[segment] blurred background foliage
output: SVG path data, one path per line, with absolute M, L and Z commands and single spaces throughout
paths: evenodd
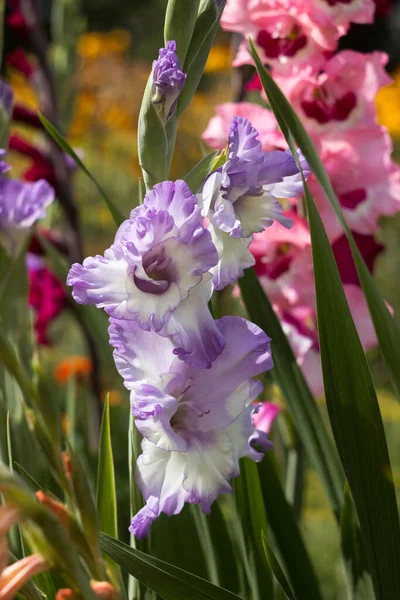
M 142 95 L 153 59 L 162 43 L 162 32 L 166 0 L 40 0 L 41 15 L 52 43 L 50 60 L 55 73 L 62 129 L 71 145 L 84 157 L 87 166 L 113 201 L 127 214 L 138 203 L 140 170 L 137 159 L 137 121 Z M 73 418 L 80 433 L 75 441 L 89 467 L 95 467 L 95 439 L 87 413 L 90 404 L 89 377 L 93 367 L 86 354 L 85 342 L 80 329 L 67 310 L 53 322 L 50 335 L 53 345 L 40 349 L 42 361 L 53 374 L 55 402 L 58 390 L 73 389 L 77 399 L 75 415 L 65 410 L 63 426 L 67 432 Z M 233 49 L 237 41 L 221 30 L 210 55 L 202 81 L 191 105 L 181 119 L 171 178 L 182 177 L 204 155 L 205 149 L 199 140 L 217 104 L 231 100 L 235 94 L 236 77 L 231 68 Z M 339 534 L 316 473 L 309 466 L 305 472 L 305 488 L 302 518 L 302 526 L 308 548 L 315 563 L 324 596 L 332 600 L 345 598 L 345 578 L 339 550 Z M 395 155 L 400 160 L 400 8 L 398 2 L 390 17 L 372 26 L 355 27 L 343 41 L 343 46 L 361 50 L 384 49 L 390 56 L 389 67 L 395 81 L 379 93 L 377 100 L 380 122 L 388 128 L 395 142 Z M 120 539 L 128 540 L 129 496 L 127 467 L 129 410 L 128 393 L 123 389 L 108 354 L 103 359 L 103 388 L 110 391 L 112 433 L 118 492 Z M 112 242 L 115 229 L 105 204 L 90 180 L 79 171 L 74 177 L 74 191 L 81 211 L 85 256 L 100 253 Z M 383 219 L 381 235 L 387 250 L 379 257 L 376 278 L 384 296 L 400 315 L 400 214 L 395 218 Z M 400 422 L 400 407 L 388 390 L 387 377 L 377 351 L 371 354 L 370 361 L 379 391 L 379 397 L 393 463 L 396 486 L 400 491 L 400 440 L 397 433 Z M 14 71 L 11 78 L 17 101 L 32 109 L 38 109 L 35 94 L 23 78 Z M 18 173 L 26 169 L 28 161 L 15 154 L 10 159 Z M 19 125 L 16 129 L 40 144 L 41 134 Z M 55 206 L 49 218 L 52 224 L 57 224 L 60 214 Z M 185 567 L 192 568 L 189 552 Z M 277 433 L 274 437 L 278 447 L 281 442 Z M 324 401 L 320 400 L 321 411 L 325 413 Z M 162 526 L 162 518 L 155 527 Z M 5 39 L 6 46 L 13 41 Z

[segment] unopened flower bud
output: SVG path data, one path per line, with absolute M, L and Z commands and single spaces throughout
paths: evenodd
M 39 502 L 48 508 L 59 518 L 63 525 L 65 529 L 69 529 L 70 520 L 70 516 L 66 506 L 62 503 L 52 498 L 43 492 L 44 491 L 39 490 L 35 494 Z
M 110 583 L 105 581 L 97 581 L 91 580 L 90 584 L 97 598 L 101 600 L 117 600 L 118 596 L 118 593 L 114 586 Z
M 66 451 L 65 451 L 61 453 L 61 457 L 64 469 L 65 474 L 67 478 L 67 479 L 71 480 L 72 478 L 72 464 L 70 456 L 68 452 Z
M 5 568 L 0 575 L 0 600 L 12 600 L 18 591 L 33 577 L 47 570 L 49 566 L 46 560 L 39 554 L 34 554 L 20 560 Z
M 153 80 L 152 95 L 152 101 L 159 115 L 162 122 L 166 122 L 172 115 L 176 107 L 177 100 L 184 86 L 186 78 L 186 74 L 181 69 L 180 62 L 176 52 L 176 41 L 168 41 L 166 47 L 159 50 L 159 58 L 153 62 L 152 76 Z

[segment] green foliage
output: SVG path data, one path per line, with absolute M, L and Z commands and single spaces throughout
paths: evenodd
M 272 348 L 274 367 L 272 373 L 283 392 L 287 405 L 291 413 L 299 435 L 308 453 L 309 457 L 320 476 L 335 513 L 339 515 L 342 502 L 343 486 L 344 480 L 335 448 L 329 436 L 313 397 L 309 389 L 280 323 L 253 270 L 248 269 L 239 281 L 241 291 L 250 319 L 268 333 L 274 341 Z
M 125 544 L 102 533 L 101 538 L 101 548 L 126 571 L 138 579 L 151 589 L 162 596 L 166 600 L 207 600 L 238 600 L 238 596 L 228 591 L 218 587 L 190 573 L 129 547 Z
M 288 600 L 295 600 L 295 597 L 288 581 L 277 558 L 276 557 L 268 541 L 268 539 L 263 530 L 262 532 L 262 540 L 265 553 L 269 566 L 273 573 L 280 586 L 285 594 Z
M 400 531 L 395 493 L 390 462 L 380 410 L 368 367 L 356 329 L 351 316 L 331 247 L 313 199 L 305 183 L 305 197 L 311 234 L 318 320 L 318 328 L 326 399 L 332 428 L 336 443 L 355 503 L 377 600 L 400 596 L 400 576 L 395 566 L 400 552 Z M 320 180 L 330 193 L 332 203 L 344 222 L 338 203 L 321 162 L 313 145 L 285 98 L 263 68 L 253 46 L 252 52 L 262 83 L 292 151 L 296 155 L 291 135 L 296 136 L 300 146 Z M 379 310 L 384 303 L 367 273 L 365 292 L 373 290 L 373 296 L 377 301 L 373 308 Z M 361 257 L 357 262 L 358 251 L 354 251 L 351 233 L 348 237 L 361 278 L 367 270 Z M 385 308 L 379 325 L 386 325 Z

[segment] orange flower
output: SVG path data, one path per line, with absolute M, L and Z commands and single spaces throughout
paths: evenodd
M 12 600 L 20 588 L 24 586 L 32 577 L 49 569 L 49 566 L 46 560 L 39 554 L 33 554 L 18 561 L 4 569 L 0 575 L 0 600 Z
M 119 597 L 117 591 L 113 585 L 108 582 L 103 582 L 91 580 L 90 584 L 96 596 L 100 600 L 115 600 Z M 55 600 L 77 600 L 76 596 L 72 590 L 68 588 L 58 589 Z
M 35 493 L 36 498 L 39 502 L 48 508 L 59 518 L 63 525 L 65 529 L 69 530 L 70 517 L 69 513 L 65 505 L 46 494 L 40 490 Z
M 87 380 L 92 372 L 92 362 L 90 358 L 86 356 L 71 356 L 59 363 L 54 373 L 55 382 L 61 385 L 65 383 L 74 377 L 78 382 Z

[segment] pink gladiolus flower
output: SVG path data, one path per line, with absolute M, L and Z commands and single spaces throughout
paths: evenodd
M 290 232 L 280 232 L 278 227 L 274 224 L 264 232 L 255 234 L 250 249 L 256 261 L 255 268 L 263 287 L 271 301 L 279 312 L 289 310 L 294 306 L 303 305 L 315 306 L 311 245 L 307 223 L 293 212 L 286 212 L 285 215 L 293 219 L 294 224 Z
M 350 23 L 372 23 L 375 9 L 374 0 L 299 0 L 299 9 L 304 11 L 312 15 L 314 20 L 322 27 L 336 26 L 340 35 L 344 35 L 349 27 Z
M 381 52 L 374 52 L 367 55 L 345 49 L 326 62 L 323 72 L 317 76 L 313 75 L 310 68 L 302 73 L 298 74 L 297 78 L 286 84 L 285 89 L 286 94 L 306 126 L 308 132 L 313 135 L 322 135 L 337 138 L 345 132 L 356 129 L 360 130 L 376 126 L 376 117 L 375 98 L 378 90 L 391 81 L 384 69 L 387 59 L 387 55 Z
M 256 412 L 255 410 L 252 417 L 254 427 L 258 430 L 268 434 L 269 433 L 276 418 L 282 409 L 280 405 L 272 402 L 261 402 L 263 403 L 258 403 Z
M 35 311 L 35 328 L 39 345 L 45 345 L 49 344 L 48 333 L 48 328 L 50 324 L 66 306 L 67 298 L 63 285 L 49 269 L 45 265 L 43 258 L 31 253 L 27 253 L 26 260 L 28 269 L 29 283 L 29 296 L 28 300 L 29 304 Z
M 288 74 L 302 66 L 311 65 L 316 71 L 323 65 L 326 53 L 334 51 L 337 44 L 338 32 L 336 26 L 328 26 L 321 28 L 315 23 L 310 13 L 299 9 L 297 4 L 283 0 L 279 0 L 267 2 L 258 0 L 228 0 L 221 22 L 223 28 L 241 33 L 246 40 L 241 44 L 233 66 L 239 66 L 245 64 L 252 64 L 252 60 L 248 51 L 247 36 L 251 37 L 256 45 L 263 62 L 272 66 L 276 72 Z

